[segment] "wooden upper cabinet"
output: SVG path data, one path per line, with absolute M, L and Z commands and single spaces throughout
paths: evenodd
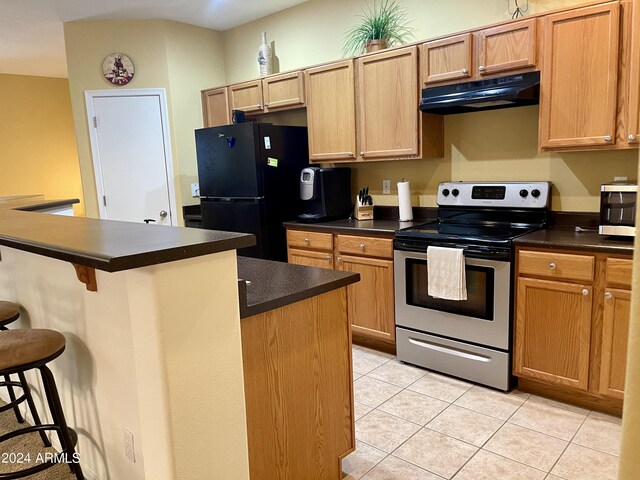
M 293 72 L 281 75 L 273 76 L 262 79 L 262 85 L 264 101 L 264 106 L 267 111 L 279 110 L 304 107 L 305 103 L 304 90 L 304 76 L 302 71 L 297 72 Z
M 627 290 L 609 289 L 605 291 L 601 358 L 600 381 L 600 393 L 609 397 L 622 399 L 624 395 L 624 389 L 626 370 L 627 350 L 629 327 L 631 292 Z
M 466 33 L 439 40 L 423 43 L 420 47 L 420 56 L 421 70 L 420 75 L 421 81 L 424 86 L 434 83 L 469 78 L 472 74 L 472 33 Z
M 636 146 L 640 144 L 640 1 L 636 1 L 633 5 L 630 53 L 631 60 L 630 62 L 630 86 L 628 127 L 626 139 L 629 144 Z
M 262 80 L 258 79 L 253 81 L 237 84 L 229 86 L 229 101 L 231 110 L 241 110 L 247 113 L 259 113 L 263 112 L 263 97 Z
M 203 125 L 205 127 L 211 127 L 223 125 L 227 125 L 231 123 L 229 103 L 228 100 L 228 91 L 227 87 L 220 88 L 202 91 Z
M 519 277 L 517 290 L 515 358 L 515 375 L 583 390 L 588 389 L 592 298 L 592 286 Z
M 483 30 L 477 33 L 478 53 L 477 69 L 479 75 L 489 75 L 536 66 L 536 19 L 530 19 Z
M 354 74 L 353 60 L 348 60 L 310 69 L 305 71 L 305 87 L 307 106 L 307 120 L 310 162 L 319 162 L 349 160 L 355 160 L 356 144 L 355 109 Z
M 417 156 L 419 152 L 419 88 L 417 76 L 418 60 L 417 47 L 413 46 L 379 54 L 366 56 L 357 59 L 357 97 L 359 128 L 359 157 L 363 159 L 376 158 L 395 158 L 409 156 Z
M 613 144 L 616 136 L 616 125 L 619 37 L 619 3 L 609 3 L 545 16 L 544 21 L 544 43 L 539 126 L 539 140 L 541 149 L 567 148 Z

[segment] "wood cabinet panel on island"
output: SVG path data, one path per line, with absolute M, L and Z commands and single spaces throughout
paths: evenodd
M 287 228 L 288 263 L 333 269 L 360 274 L 360 282 L 347 286 L 347 307 L 349 321 L 352 327 L 355 342 L 363 342 L 390 351 L 395 351 L 395 331 L 393 265 L 393 257 L 392 238 L 377 237 L 362 235 L 331 234 Z M 333 240 L 328 249 L 327 236 Z M 322 242 L 318 241 L 318 234 Z
M 519 388 L 542 394 L 541 389 L 549 389 L 547 393 L 592 408 L 604 409 L 619 414 L 622 408 L 627 347 L 628 328 L 630 313 L 631 257 L 592 251 L 574 251 L 521 247 L 517 248 L 515 313 L 514 374 L 519 377 Z M 554 268 L 541 268 L 548 263 L 554 264 Z

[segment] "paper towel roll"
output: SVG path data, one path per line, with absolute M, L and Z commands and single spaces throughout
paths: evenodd
M 410 185 L 409 181 L 404 180 L 397 183 L 398 193 L 399 217 L 399 221 L 409 221 L 413 220 L 413 215 L 411 203 L 411 196 Z

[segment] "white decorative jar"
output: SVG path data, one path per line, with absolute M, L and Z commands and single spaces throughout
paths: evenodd
M 270 45 L 267 43 L 266 32 L 261 32 L 261 43 L 258 50 L 258 58 L 257 56 L 260 72 L 261 77 L 269 75 L 272 73 L 273 64 L 272 59 L 272 51 Z

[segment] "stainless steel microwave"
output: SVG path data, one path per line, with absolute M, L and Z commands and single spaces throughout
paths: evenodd
M 601 184 L 600 216 L 599 229 L 599 233 L 603 235 L 630 236 L 635 236 L 636 229 L 635 224 L 638 184 L 626 183 Z

